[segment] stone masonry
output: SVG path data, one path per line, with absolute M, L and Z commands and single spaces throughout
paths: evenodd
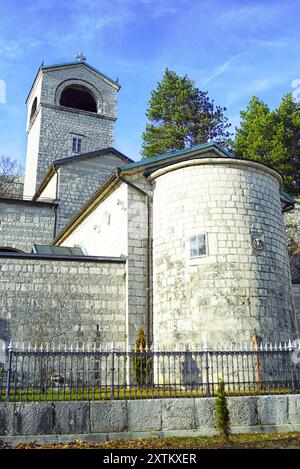
M 115 167 L 120 164 L 120 159 L 112 153 L 98 157 L 85 159 L 78 161 L 71 161 L 60 166 L 59 175 L 59 206 L 58 211 L 57 234 L 65 226 L 70 219 L 84 204 L 109 176 Z
M 84 64 L 68 64 L 63 67 L 42 67 L 27 101 L 28 109 L 28 142 L 24 194 L 28 196 L 34 194 L 36 188 L 40 183 L 54 160 L 71 155 L 71 140 L 72 134 L 80 134 L 83 138 L 83 152 L 87 152 L 102 148 L 114 146 L 114 124 L 116 116 L 117 93 L 119 86 L 104 79 Z M 72 84 L 90 89 L 93 94 L 97 99 L 98 112 L 96 113 L 66 107 L 59 104 L 59 98 L 63 88 Z M 37 100 L 37 107 L 34 116 L 30 119 L 31 111 L 35 97 Z M 31 173 L 36 172 L 36 180 Z
M 103 261 L 96 261 L 86 258 L 79 261 L 53 258 L 49 259 L 33 255 L 26 259 L 13 256 L 0 258 L 0 339 L 7 343 L 11 339 L 15 342 L 55 343 L 59 344 L 68 343 L 95 343 L 102 346 L 110 346 L 111 342 L 115 342 L 117 347 L 123 348 L 126 339 L 125 300 L 125 260 L 120 260 L 115 262 Z
M 251 163 L 233 163 L 220 159 L 185 163 L 171 171 L 159 170 L 150 177 L 155 184 L 153 207 L 153 298 L 154 342 L 156 347 L 169 347 L 173 349 L 188 344 L 193 349 L 200 349 L 205 343 L 225 345 L 251 341 L 251 337 L 256 335 L 266 341 L 286 340 L 295 335 L 296 325 L 291 293 L 290 272 L 280 203 L 278 178 L 266 171 L 263 167 L 251 167 Z M 203 232 L 207 238 L 207 255 L 191 259 L 189 251 L 189 237 Z M 254 247 L 254 240 L 259 240 L 262 246 L 261 250 Z
M 14 446 L 21 442 L 36 442 L 40 444 L 53 442 L 81 440 L 92 441 L 143 438 L 155 438 L 181 436 L 198 436 L 203 435 L 210 436 L 219 434 L 216 428 L 215 398 L 167 398 L 163 399 L 142 399 L 128 401 L 118 400 L 113 401 L 33 402 L 0 403 L 0 431 L 1 439 L 8 444 Z M 300 425 L 300 395 L 289 395 L 277 396 L 257 396 L 229 397 L 228 401 L 231 429 L 233 433 L 254 433 L 299 431 Z
M 42 244 L 48 244 L 52 241 L 54 232 L 55 206 L 48 203 L 9 199 L 0 199 L 0 247 L 9 247 L 21 250 L 27 252 L 31 252 L 33 243 Z

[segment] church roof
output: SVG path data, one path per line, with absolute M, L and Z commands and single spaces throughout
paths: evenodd
M 144 169 L 143 173 L 145 177 L 149 176 L 153 171 L 185 160 L 200 159 L 206 159 L 211 156 L 207 153 L 210 149 L 217 157 L 236 160 L 244 162 L 251 161 L 238 158 L 214 142 L 209 143 L 201 144 L 184 149 L 163 154 L 152 158 L 146 159 L 140 161 L 122 165 L 116 168 L 106 180 L 92 196 L 83 206 L 71 219 L 54 240 L 54 244 L 60 242 L 66 237 L 67 233 L 74 229 L 82 220 L 84 216 L 95 208 L 103 196 L 108 194 L 118 182 L 120 174 L 129 174 L 136 171 L 140 171 Z M 283 210 L 293 206 L 294 200 L 290 195 L 282 191 L 280 191 L 282 201 L 284 205 Z M 262 163 L 253 162 L 260 166 L 265 167 L 280 179 L 282 179 L 282 175 L 269 166 Z
M 107 148 L 96 150 L 89 152 L 76 155 L 70 156 L 55 160 L 52 164 L 58 165 L 62 165 L 91 158 L 97 157 L 103 155 L 107 155 L 108 153 L 112 153 L 116 156 L 120 158 L 124 163 L 124 166 L 126 166 L 126 162 L 131 163 L 133 163 L 133 160 L 128 157 L 124 154 L 112 147 L 107 147 Z
M 179 150 L 172 151 L 149 158 L 143 159 L 140 161 L 134 162 L 120 167 L 121 170 L 128 169 L 133 169 L 145 166 L 146 167 L 151 166 L 155 164 L 181 155 L 184 157 L 188 154 L 190 158 L 192 152 L 197 152 L 200 150 L 211 149 L 209 148 L 215 149 L 219 152 L 223 153 L 223 157 L 228 157 L 235 158 L 233 154 L 226 150 L 218 144 L 214 142 L 207 142 L 209 143 L 195 145 L 191 147 Z M 199 157 L 199 154 L 196 155 Z
M 45 71 L 54 69 L 67 67 L 74 66 L 78 66 L 82 65 L 86 67 L 95 73 L 101 78 L 118 88 L 118 91 L 121 87 L 121 86 L 117 81 L 113 80 L 92 66 L 85 62 L 81 62 L 75 61 L 77 62 L 69 62 L 60 64 L 56 64 L 47 66 L 41 66 L 40 69 Z
M 81 62 L 75 61 L 77 62 L 68 62 L 64 63 L 45 66 L 42 64 L 39 68 L 33 81 L 32 85 L 28 94 L 25 102 L 27 103 L 29 97 L 38 77 L 40 73 L 40 72 L 54 70 L 54 69 L 63 68 L 74 66 L 84 66 L 93 72 L 97 75 L 102 79 L 117 89 L 118 92 L 121 87 L 121 86 L 117 81 L 113 80 L 92 66 L 85 62 Z
M 112 153 L 122 161 L 119 162 L 125 163 L 120 166 L 126 167 L 126 162 L 132 163 L 134 161 L 119 151 L 112 147 L 108 147 L 101 149 L 97 150 L 72 156 L 70 156 L 55 160 L 52 164 L 41 183 L 37 189 L 33 197 L 33 200 L 37 200 L 55 173 L 58 167 L 69 164 L 76 163 L 76 162 L 107 155 L 110 153 Z

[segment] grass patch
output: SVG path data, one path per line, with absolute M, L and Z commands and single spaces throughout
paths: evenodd
M 31 388 L 23 389 L 19 387 L 15 389 L 11 389 L 9 401 L 14 402 L 26 402 L 49 401 L 108 400 L 112 398 L 112 393 L 110 387 L 102 388 L 82 388 L 74 389 L 59 387 L 48 388 L 44 390 Z M 171 387 L 160 388 L 158 387 L 135 387 L 127 388 L 115 386 L 113 396 L 114 400 L 143 399 L 172 398 L 186 398 L 207 397 L 205 393 L 201 388 L 196 390 L 181 388 L 175 389 Z M 227 397 L 267 395 L 279 395 L 290 394 L 291 390 L 287 388 L 283 389 L 276 388 L 272 389 L 257 389 L 241 391 L 232 390 L 227 392 Z M 217 387 L 210 390 L 210 397 L 217 397 Z M 0 401 L 5 401 L 5 389 L 0 390 Z

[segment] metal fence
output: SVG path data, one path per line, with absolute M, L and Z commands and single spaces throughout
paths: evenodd
M 132 351 L 128 352 L 112 349 L 108 351 L 75 349 L 65 347 L 59 350 L 55 349 L 23 347 L 23 350 L 14 350 L 11 345 L 4 351 L 4 363 L 0 364 L 0 400 L 6 401 L 83 400 L 128 399 L 179 397 L 210 397 L 216 395 L 220 379 L 224 381 L 228 395 L 284 394 L 300 392 L 300 365 L 297 360 L 300 350 L 290 344 L 261 346 L 258 350 L 226 350 L 179 351 L 175 352 L 146 350 L 142 352 Z

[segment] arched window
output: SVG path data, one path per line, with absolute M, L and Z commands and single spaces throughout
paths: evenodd
M 31 110 L 30 117 L 30 121 L 31 121 L 36 111 L 37 107 L 37 97 L 35 97 L 35 98 L 32 105 Z
M 86 88 L 82 86 L 76 85 L 72 85 L 65 88 L 62 93 L 60 99 L 60 105 L 76 109 L 97 113 L 97 105 L 95 100 L 90 91 Z

